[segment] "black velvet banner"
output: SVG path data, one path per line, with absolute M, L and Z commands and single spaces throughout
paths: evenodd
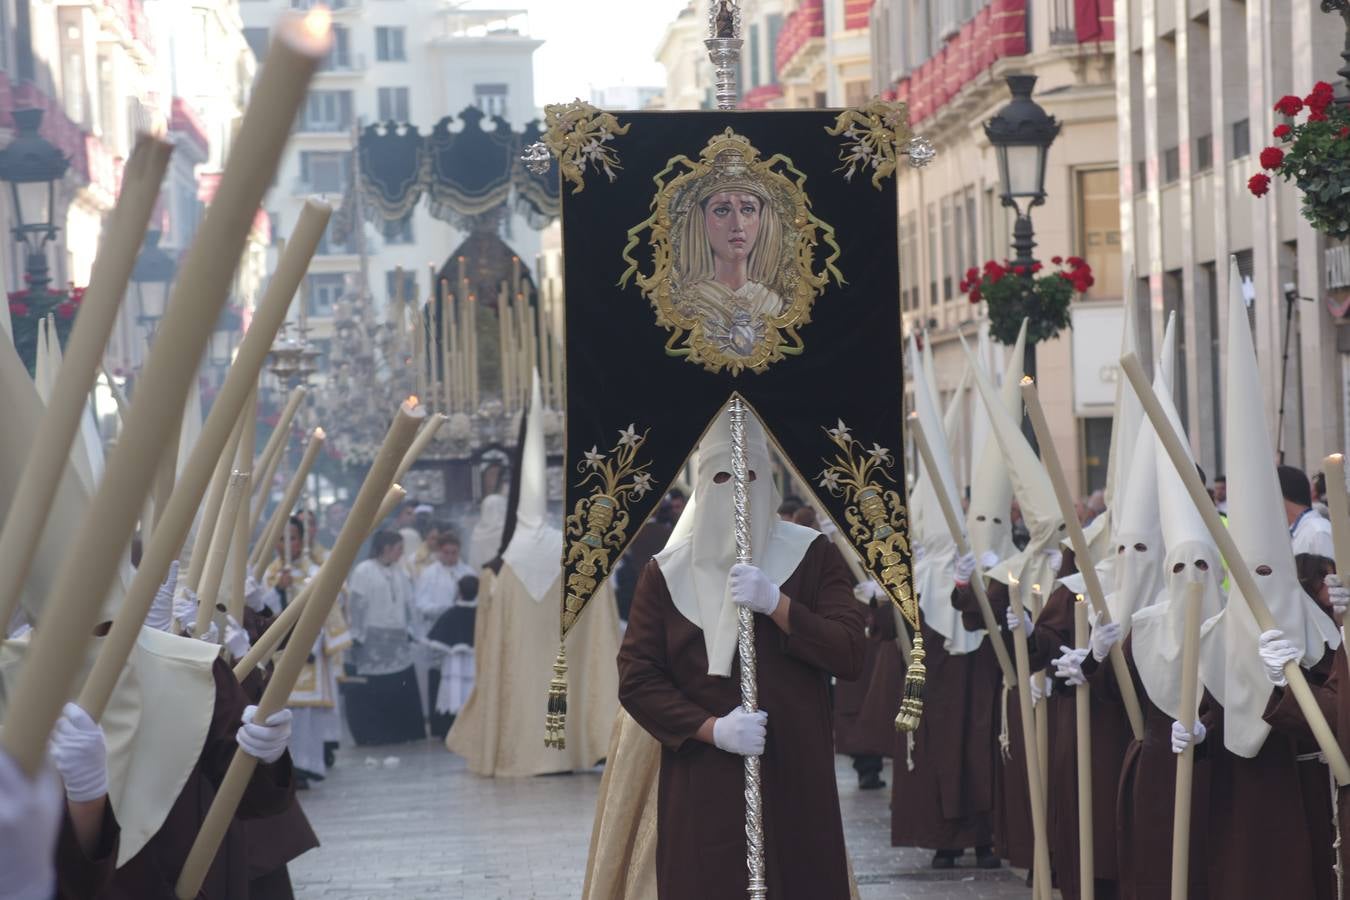
M 895 180 L 846 176 L 846 163 L 858 145 L 855 135 L 831 135 L 838 112 L 616 113 L 627 133 L 612 130 L 594 152 L 578 160 L 585 184 L 563 186 L 567 376 L 565 592 L 562 628 L 565 633 L 657 504 L 710 423 L 734 394 L 744 398 L 870 569 L 913 620 L 903 462 L 903 378 Z

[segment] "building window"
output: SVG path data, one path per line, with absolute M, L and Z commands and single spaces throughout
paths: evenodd
M 748 47 L 750 71 L 749 78 L 749 84 L 752 89 L 762 85 L 761 76 L 760 27 L 757 23 L 750 26 Z
M 351 157 L 350 152 L 334 151 L 302 151 L 300 155 L 301 171 L 301 181 L 308 191 L 316 193 L 343 193 L 348 185 L 348 174 Z
M 936 203 L 929 203 L 927 209 L 927 238 L 929 286 L 929 301 L 931 306 L 936 307 L 939 301 L 938 290 L 938 224 Z
M 900 224 L 900 271 L 902 310 L 907 312 L 917 309 L 920 303 L 919 240 L 918 218 L 916 213 L 912 211 L 904 216 Z
M 258 61 L 262 62 L 266 57 L 270 36 L 268 28 L 246 27 L 243 31 L 243 37 Z
M 406 303 L 416 300 L 417 294 L 417 281 L 415 272 L 402 269 L 395 269 L 386 271 L 386 282 L 387 296 L 391 303 L 400 300 Z M 402 282 L 400 294 L 400 278 Z
M 349 28 L 335 24 L 332 28 L 333 42 L 329 52 L 319 67 L 320 71 L 347 70 L 352 69 L 352 56 L 350 50 L 351 43 Z
M 352 123 L 352 91 L 311 90 L 307 96 L 305 108 L 302 113 L 301 130 L 308 132 L 335 132 L 348 130 Z
M 1079 238 L 1080 254 L 1093 269 L 1095 285 L 1087 295 L 1093 299 L 1118 297 L 1123 276 L 1121 254 L 1119 187 L 1119 172 L 1113 168 L 1078 172 L 1078 221 L 1082 224 Z
M 968 226 L 965 221 L 965 209 L 962 197 L 959 193 L 953 196 L 952 206 L 953 212 L 953 228 L 954 242 L 952 250 L 952 257 L 948 265 L 950 276 L 957 284 L 964 279 L 965 270 L 973 265 L 973 261 L 968 261 L 965 252 L 966 245 L 965 232 Z
M 942 279 L 942 300 L 947 301 L 953 300 L 953 291 L 955 282 L 951 274 L 951 266 L 956 260 L 956 243 L 953 227 L 953 208 L 952 197 L 944 197 L 941 203 L 941 241 L 942 261 L 946 270 Z
M 1244 158 L 1250 154 L 1250 123 L 1248 119 L 1243 119 L 1233 123 L 1231 127 L 1232 131 L 1232 137 L 1230 145 L 1231 151 L 1230 159 L 1234 160 Z
M 966 257 L 968 261 L 967 267 L 979 267 L 977 232 L 976 199 L 975 190 L 972 186 L 965 191 L 966 229 Z
M 380 26 L 375 28 L 376 52 L 376 60 L 382 62 L 389 62 L 406 61 L 405 38 L 406 29 L 402 27 L 392 27 Z
M 404 245 L 414 243 L 412 217 L 411 212 L 402 219 L 390 222 L 386 221 L 383 225 L 383 234 L 386 244 L 393 245 Z
M 310 274 L 307 281 L 310 314 L 314 316 L 331 316 L 336 305 L 343 295 L 346 275 L 340 273 Z
M 377 92 L 378 117 L 380 121 L 391 122 L 406 122 L 410 120 L 409 101 L 409 87 L 380 87 Z
M 1081 418 L 1083 458 L 1082 470 L 1085 491 L 1084 496 L 1105 487 L 1109 457 L 1113 420 L 1109 417 Z
M 872 93 L 870 80 L 847 81 L 844 86 L 845 96 L 845 107 L 861 107 L 866 105 Z
M 783 14 L 776 13 L 767 16 L 767 42 L 769 69 L 767 83 L 772 84 L 778 84 L 776 49 L 783 22 Z
M 1178 145 L 1164 149 L 1163 158 L 1163 184 L 1171 184 L 1180 180 L 1180 157 Z
M 1143 193 L 1148 189 L 1147 168 L 1147 161 L 1141 160 L 1136 162 L 1136 193 Z
M 1211 169 L 1213 165 L 1213 138 L 1211 134 L 1200 135 L 1196 140 L 1195 171 L 1200 172 Z
M 507 111 L 509 93 L 508 85 L 500 83 L 474 84 L 474 103 L 486 116 L 508 118 Z

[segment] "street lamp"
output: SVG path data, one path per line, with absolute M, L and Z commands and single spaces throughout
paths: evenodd
M 209 344 L 209 358 L 212 366 L 224 369 L 230 365 L 235 342 L 235 335 L 242 326 L 242 316 L 235 307 L 227 306 L 223 312 L 211 336 Z
M 164 316 L 172 283 L 176 274 L 176 261 L 158 245 L 163 234 L 158 230 L 148 230 L 145 236 L 145 244 L 135 263 L 131 277 L 131 282 L 135 290 L 138 304 L 138 321 L 146 327 L 148 337 L 153 335 L 159 320 Z
M 64 175 L 69 166 L 69 161 L 58 148 L 39 135 L 38 130 L 44 113 L 40 108 L 14 109 L 13 115 L 18 131 L 14 140 L 0 152 L 0 179 L 10 184 L 17 223 L 13 229 L 16 241 L 24 244 L 27 251 L 26 274 L 29 287 L 34 291 L 43 291 L 50 282 L 44 244 L 54 239 L 59 229 L 53 221 L 55 208 L 55 185 Z
M 1033 251 L 1035 246 L 1030 209 L 1045 202 L 1046 153 L 1060 131 L 1060 123 L 1032 99 L 1031 94 L 1037 79 L 1034 75 L 1008 75 L 1007 80 L 1013 99 L 985 124 L 985 134 L 997 153 L 1003 206 L 1014 208 L 1017 217 L 1013 233 L 1014 264 L 1029 268 L 1034 264 Z

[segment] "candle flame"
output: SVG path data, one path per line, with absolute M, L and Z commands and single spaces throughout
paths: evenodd
M 315 440 L 322 441 L 326 439 L 326 431 L 321 427 L 316 427 L 313 433 L 313 437 Z
M 419 398 L 415 395 L 410 395 L 404 402 L 403 406 L 409 410 L 416 409 L 420 404 Z
M 1339 453 L 1334 453 L 1336 454 L 1331 454 L 1327 459 L 1337 464 L 1342 464 L 1344 459 L 1343 454 Z
M 1076 602 L 1081 603 L 1085 602 L 1085 598 L 1083 594 L 1079 593 L 1075 595 Z
M 308 35 L 315 39 L 326 39 L 332 27 L 332 12 L 325 6 L 316 4 L 302 19 L 302 27 Z
M 1024 375 L 1021 380 L 1020 384 L 1023 386 L 1029 386 L 1034 385 L 1035 381 L 1031 376 Z
M 918 421 L 918 415 L 916 411 L 911 411 L 908 415 L 908 419 L 914 421 Z
M 1034 593 L 1041 593 L 1041 586 L 1039 583 L 1035 583 L 1031 586 Z

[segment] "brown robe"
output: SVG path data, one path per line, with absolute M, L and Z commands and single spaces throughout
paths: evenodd
M 760 707 L 768 713 L 767 741 L 762 761 L 762 794 L 767 894 L 777 900 L 847 900 L 849 879 L 835 776 L 828 678 L 855 679 L 862 669 L 865 642 L 863 609 L 853 596 L 850 575 L 837 549 L 823 535 L 812 543 L 798 567 L 780 588 L 791 599 L 789 636 L 766 616 L 754 616 Z M 710 676 L 702 631 L 677 612 L 657 563 L 651 562 L 640 577 L 619 658 L 620 701 L 637 722 L 663 745 L 658 795 L 657 882 L 661 900 L 743 900 L 747 890 L 743 759 L 697 740 L 695 734 L 708 718 L 725 715 L 739 704 L 739 668 L 735 664 L 730 678 Z
M 174 898 L 174 886 L 191 846 L 237 748 L 236 737 L 247 698 L 228 665 L 218 658 L 213 668 L 216 692 L 215 703 L 203 750 L 161 828 L 138 854 L 117 870 L 110 886 L 101 897 L 107 900 L 154 900 Z M 272 765 L 259 764 L 245 791 L 237 813 L 197 895 L 208 900 L 249 900 L 249 871 L 245 837 L 238 820 L 276 814 L 288 804 L 292 795 L 292 768 L 288 753 Z
M 1116 798 L 1117 894 L 1124 900 L 1168 900 L 1171 896 L 1172 835 L 1177 758 L 1171 749 L 1171 717 L 1150 702 L 1132 656 L 1132 637 L 1127 636 L 1122 647 L 1144 715 L 1144 741 L 1140 743 L 1130 738 L 1122 764 Z M 1208 820 L 1210 774 L 1208 761 L 1198 755 L 1193 766 L 1187 900 L 1206 900 L 1208 894 L 1206 873 L 1209 825 Z M 1090 654 L 1083 667 L 1092 689 L 1093 705 L 1121 705 L 1121 695 L 1110 664 L 1096 664 Z M 1096 732 L 1092 734 L 1096 753 Z
M 993 770 L 993 839 L 1000 855 L 1014 866 L 1029 869 L 1033 865 L 1034 846 L 1020 709 L 1016 685 L 1010 685 L 1007 694 L 1003 694 L 1002 676 L 989 641 L 985 641 L 974 655 L 987 657 L 977 671 L 988 681 L 983 689 L 977 683 L 972 696 L 978 696 L 984 689 L 993 699 L 990 727 L 996 737 Z M 953 606 L 961 612 L 964 627 L 971 632 L 985 627 L 973 589 L 959 586 L 953 592 Z M 1009 597 L 1006 584 L 990 581 L 987 590 L 989 602 L 999 627 L 999 635 L 1012 657 L 1012 638 L 1004 623 Z M 1007 750 L 1000 749 L 997 738 L 1006 716 Z
M 891 845 L 949 851 L 992 845 L 993 768 L 996 751 L 995 706 L 998 662 L 991 654 L 973 653 L 954 655 L 947 652 L 941 635 L 921 622 L 926 659 L 924 714 L 919 728 L 913 733 L 913 771 L 902 761 L 894 766 L 895 784 L 891 807 Z M 905 760 L 907 735 L 892 732 L 898 760 Z
M 1047 827 L 1055 881 L 1065 900 L 1076 900 L 1080 896 L 1077 767 L 1077 730 L 1075 689 L 1054 678 L 1051 661 L 1062 654 L 1061 646 L 1074 647 L 1074 594 L 1062 586 L 1050 594 L 1034 626 L 1029 648 L 1032 671 L 1044 670 L 1053 690 L 1047 706 L 1050 761 L 1048 766 L 1047 803 Z M 1090 707 L 1090 721 L 1095 893 L 1102 900 L 1115 896 L 1117 873 L 1117 795 L 1123 761 L 1133 736 L 1123 705 L 1094 695 Z M 1065 552 L 1065 565 L 1061 569 L 1060 578 L 1076 570 L 1070 552 Z M 1090 664 L 1085 664 L 1085 675 L 1091 670 Z
M 1332 844 L 1333 834 L 1329 775 L 1326 765 L 1315 760 L 1298 761 L 1301 755 L 1317 752 L 1315 743 L 1284 730 L 1272 730 L 1255 758 L 1240 757 L 1223 748 L 1223 707 L 1207 692 L 1201 706 L 1201 718 L 1208 732 L 1198 752 L 1209 757 L 1211 772 L 1208 878 L 1210 896 L 1227 900 L 1266 900 L 1278 897 L 1325 900 L 1335 897 Z M 1320 679 L 1315 672 L 1308 672 L 1310 681 L 1324 681 L 1325 671 Z
M 91 900 L 99 895 L 113 875 L 119 843 L 120 829 L 112 812 L 110 803 L 105 803 L 98 844 L 91 853 L 84 851 L 78 840 L 64 800 L 62 806 L 62 820 L 57 847 L 57 900 Z
M 836 751 L 843 754 L 892 757 L 895 752 L 895 719 L 898 713 L 903 691 L 905 668 L 896 643 L 895 616 L 886 600 L 884 605 L 873 604 L 865 613 L 869 620 L 869 635 L 862 675 L 854 681 L 839 680 L 835 686 L 835 721 Z
M 1342 691 L 1340 687 L 1350 683 L 1350 672 L 1347 668 L 1346 649 L 1342 645 L 1332 656 L 1330 674 L 1322 684 L 1311 684 L 1313 694 L 1344 753 L 1350 749 L 1350 691 Z M 1295 737 L 1304 750 L 1316 745 L 1307 722 L 1291 692 L 1278 687 L 1272 693 L 1264 718 L 1276 731 Z M 1330 812 L 1330 787 L 1327 774 L 1316 764 L 1300 763 L 1299 770 L 1310 811 L 1321 809 Z M 1342 873 L 1350 874 L 1350 786 L 1338 786 L 1334 825 L 1340 838 L 1339 861 Z M 1329 863 L 1329 857 L 1319 852 L 1316 865 L 1323 868 Z M 1316 840 L 1325 841 L 1326 835 L 1324 831 Z M 1313 851 L 1320 851 L 1324 847 L 1314 846 Z M 1326 807 L 1320 800 L 1326 797 Z M 1318 774 L 1322 776 L 1319 786 Z

